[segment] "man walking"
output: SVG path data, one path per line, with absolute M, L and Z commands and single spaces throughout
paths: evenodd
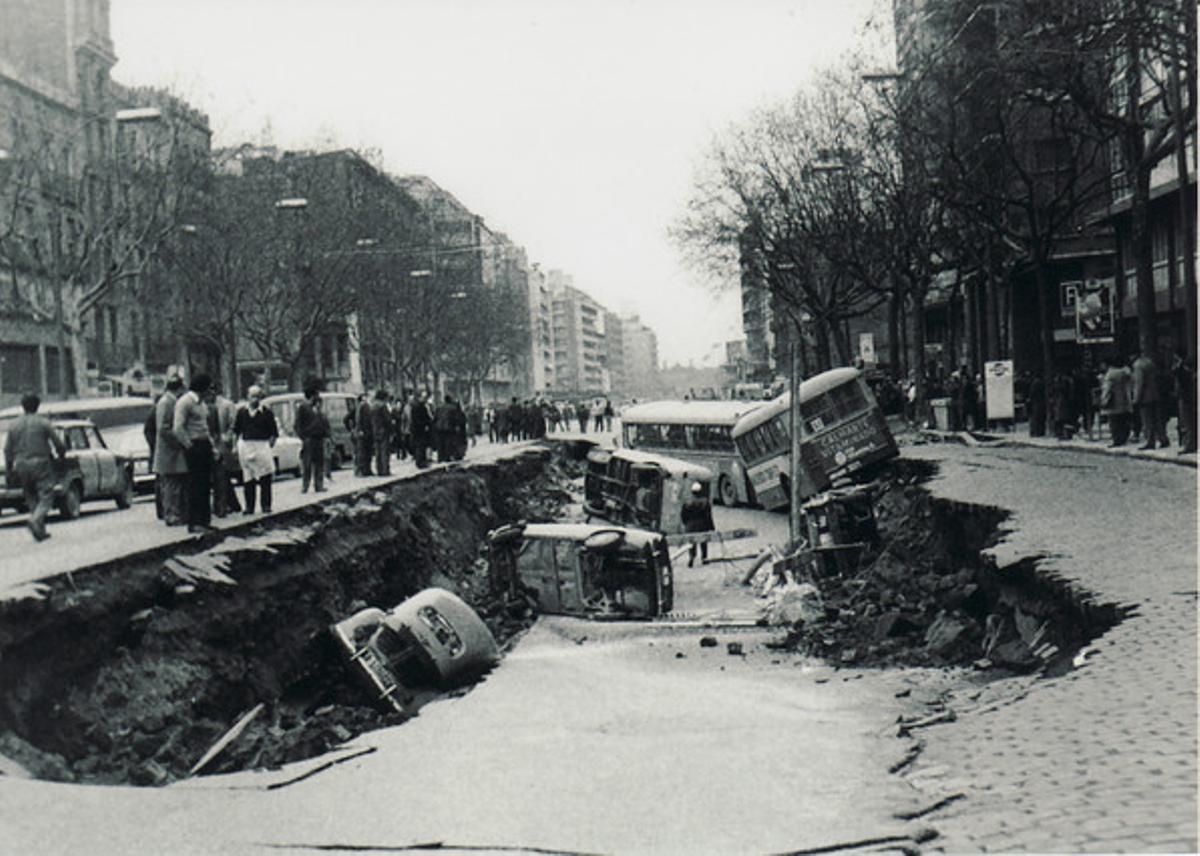
M 329 423 L 321 407 L 319 388 L 316 384 L 309 384 L 304 391 L 305 400 L 298 406 L 295 424 L 296 434 L 302 442 L 302 482 L 301 493 L 306 493 L 311 483 L 315 492 L 324 492 L 325 464 L 325 445 L 330 434 Z
M 193 534 L 212 530 L 210 500 L 216 445 L 210 431 L 207 405 L 204 400 L 213 385 L 207 374 L 198 374 L 192 380 L 188 392 L 179 398 L 175 405 L 172 431 L 182 447 L 187 469 L 186 482 L 188 532 Z
M 44 524 L 53 501 L 55 478 L 53 460 L 65 458 L 65 448 L 48 418 L 36 414 L 40 404 L 39 396 L 31 393 L 22 397 L 21 405 L 24 413 L 9 426 L 4 449 L 7 477 L 10 484 L 22 488 L 28 515 L 27 526 L 35 540 L 40 542 L 50 537 Z
M 179 395 L 184 391 L 184 384 L 180 375 L 172 375 L 167 382 L 166 389 L 155 406 L 156 442 L 154 446 L 153 467 L 156 477 L 156 491 L 162 495 L 163 519 L 167 526 L 183 525 L 186 521 L 186 500 L 187 464 L 183 446 L 174 433 L 174 414 Z
M 277 423 L 271 410 L 262 404 L 263 392 L 261 386 L 253 385 L 247 392 L 248 404 L 240 409 L 235 417 L 233 433 L 237 438 L 237 452 L 242 471 L 244 504 L 244 515 L 251 515 L 255 512 L 256 492 L 260 498 L 262 513 L 270 513 L 272 509 L 272 485 L 274 469 L 273 447 L 278 437 Z

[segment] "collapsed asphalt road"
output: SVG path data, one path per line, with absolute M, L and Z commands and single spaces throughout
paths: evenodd
M 656 624 L 600 624 L 546 618 L 483 684 L 449 704 L 432 704 L 403 728 L 340 681 L 340 664 L 324 659 L 318 641 L 325 626 L 366 603 L 389 605 L 429 583 L 451 586 L 473 601 L 501 640 L 514 641 L 533 618 L 526 605 L 488 602 L 474 559 L 482 532 L 501 521 L 553 516 L 573 498 L 544 452 L 474 472 L 444 472 L 305 511 L 227 552 L 228 566 L 207 559 L 154 555 L 145 565 L 55 581 L 47 601 L 10 604 L 3 613 L 4 753 L 39 777 L 72 781 L 159 784 L 181 778 L 224 730 L 261 703 L 265 709 L 206 771 L 263 770 L 187 782 L 204 788 L 203 798 L 171 788 L 145 792 L 145 803 L 119 798 L 121 817 L 143 825 L 166 806 L 189 812 L 217 804 L 230 826 L 220 834 L 233 845 L 266 840 L 298 846 L 405 846 L 462 830 L 457 842 L 588 849 L 732 852 L 751 839 L 756 852 L 865 841 L 913 846 L 932 832 L 908 821 L 929 813 L 887 770 L 902 768 L 907 747 L 895 740 L 893 722 L 915 705 L 898 672 L 836 670 L 805 655 L 818 638 L 835 665 L 850 661 L 839 653 L 852 646 L 878 665 L 930 662 L 929 616 L 954 609 L 937 592 L 965 609 L 956 569 L 926 563 L 907 581 L 880 574 L 887 587 L 859 617 L 836 601 L 848 580 L 825 580 L 828 606 L 823 621 L 782 629 L 747 627 L 762 608 L 739 582 L 754 551 L 784 538 L 785 518 L 745 509 L 718 509 L 718 526 L 758 528 L 757 542 L 732 542 L 705 568 L 677 568 L 679 616 Z M 889 506 L 892 525 L 905 520 L 911 559 L 936 536 L 946 547 L 941 557 L 969 564 L 1003 519 L 1001 512 L 928 504 L 911 473 L 896 482 L 911 503 Z M 270 810 L 289 820 L 263 825 L 262 815 L 218 796 L 233 786 L 273 793 Z M 407 806 L 403 816 L 384 823 L 372 789 Z M 42 809 L 20 823 L 34 835 L 56 816 Z M 970 657 L 980 641 L 974 631 L 958 633 L 959 657 Z M 168 850 L 181 843 L 155 818 L 148 826 Z M 338 754 L 275 770 L 280 764 L 336 748 Z M 335 793 L 340 808 L 336 820 L 316 808 Z M 861 641 L 884 624 L 888 645 Z M 35 792 L 5 790 L 17 807 Z M 888 611 L 906 612 L 906 624 L 898 626 Z M 85 630 L 95 646 L 74 644 Z M 893 537 L 891 557 L 906 555 Z M 84 801 L 111 807 L 109 796 Z

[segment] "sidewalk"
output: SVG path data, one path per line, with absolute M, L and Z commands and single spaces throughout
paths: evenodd
M 905 778 L 933 799 L 965 796 L 931 819 L 943 834 L 934 846 L 951 853 L 990 850 L 1037 852 L 1196 852 L 1197 842 L 1197 521 L 1196 473 L 1177 467 L 1149 467 L 1129 454 L 1101 462 L 1099 456 L 1071 455 L 1075 447 L 1035 438 L 1032 442 L 966 445 L 947 443 L 907 446 L 903 455 L 937 463 L 938 473 L 928 484 L 935 496 L 1010 510 L 1002 541 L 989 550 L 1001 568 L 1024 558 L 1037 558 L 1039 570 L 1093 596 L 1096 602 L 1132 606 L 1132 613 L 1081 653 L 1077 668 L 1060 677 L 1023 676 L 954 690 L 948 702 L 958 721 L 926 730 L 924 750 Z M 1081 441 L 1083 452 L 1096 452 L 1098 444 Z
M 0 601 L 38 595 L 38 580 L 120 559 L 133 554 L 175 544 L 192 548 L 210 535 L 190 535 L 184 527 L 167 527 L 155 517 L 153 497 L 139 497 L 129 509 L 117 510 L 108 502 L 85 503 L 81 517 L 72 521 L 50 520 L 51 540 L 39 543 L 32 541 L 24 524 L 25 515 L 4 515 L 0 520 Z M 521 441 L 505 444 L 482 442 L 470 448 L 463 463 L 434 464 L 427 470 L 418 470 L 413 461 L 392 459 L 390 476 L 357 477 L 348 467 L 337 471 L 323 493 L 300 493 L 301 479 L 291 478 L 276 480 L 272 514 L 247 516 L 239 513 L 211 520 L 216 530 L 223 533 L 251 526 L 300 508 L 375 489 L 415 474 L 491 460 L 526 447 L 530 442 Z
M 1112 447 L 1108 438 L 1096 436 L 1091 440 L 1085 435 L 1063 440 L 1050 436 L 1034 437 L 1029 435 L 1027 423 L 1019 423 L 1013 432 L 947 431 L 935 429 L 919 429 L 918 434 L 944 441 L 960 442 L 966 445 L 991 446 L 1015 445 L 1048 449 L 1062 449 L 1130 458 L 1135 458 L 1182 465 L 1197 468 L 1197 456 L 1195 452 L 1180 454 L 1178 445 L 1150 450 L 1142 450 L 1139 442 L 1129 442 L 1119 447 Z

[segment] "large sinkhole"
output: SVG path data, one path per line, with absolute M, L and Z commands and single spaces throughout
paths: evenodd
M 836 664 L 860 666 L 970 666 L 988 678 L 1037 671 L 1051 678 L 1072 668 L 1083 647 L 1127 616 L 1130 607 L 1096 601 L 1091 595 L 1041 567 L 1039 556 L 998 568 L 985 551 L 1001 539 L 1009 514 L 1004 509 L 935 498 L 923 484 L 937 471 L 933 464 L 900 458 L 868 486 L 873 513 L 863 549 L 854 562 L 835 573 L 816 574 L 808 580 L 819 590 L 822 613 L 796 624 L 780 646 L 824 658 Z
M 318 755 L 362 732 L 402 721 L 405 715 L 385 712 L 354 680 L 328 633 L 329 626 L 368 605 L 390 608 L 425 587 L 436 586 L 456 592 L 480 614 L 502 647 L 533 621 L 528 602 L 495 597 L 477 560 L 487 530 L 520 519 L 551 520 L 571 497 L 564 489 L 573 477 L 545 451 L 533 451 L 492 464 L 425 473 L 376 490 L 292 512 L 260 527 L 191 547 L 185 556 L 166 549 L 54 580 L 45 599 L 0 603 L 0 752 L 37 778 L 95 783 L 164 784 L 184 777 L 238 721 L 261 705 L 244 730 L 202 769 L 205 774 L 271 766 Z M 430 688 L 409 710 L 438 695 Z
M 190 548 L 191 556 L 169 547 L 48 581 L 49 592 L 41 598 L 0 603 L 0 754 L 34 777 L 63 781 L 159 785 L 186 777 L 239 722 L 248 722 L 200 772 L 207 774 L 276 766 L 323 753 L 366 731 L 401 722 L 405 715 L 384 711 L 356 684 L 327 632 L 330 625 L 368 605 L 390 608 L 428 585 L 451 589 L 477 610 L 503 648 L 534 620 L 530 602 L 497 598 L 477 560 L 487 530 L 517 520 L 552 520 L 581 492 L 581 464 L 536 449 L 497 463 L 429 472 L 382 488 L 280 515 L 266 524 Z M 869 666 L 987 663 L 990 670 L 1041 668 L 1051 672 L 1122 617 L 1118 607 L 1097 604 L 1039 572 L 1034 562 L 997 570 L 980 555 L 1002 533 L 1005 511 L 934 500 L 921 484 L 931 470 L 903 460 L 878 480 L 875 504 L 879 537 L 853 572 L 822 578 L 823 617 L 794 625 L 783 644 L 841 663 Z M 438 697 L 431 688 L 418 701 Z

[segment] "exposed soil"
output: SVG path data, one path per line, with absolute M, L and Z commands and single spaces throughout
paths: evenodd
M 970 666 L 1000 674 L 1043 669 L 1052 674 L 1069 668 L 1078 650 L 1121 620 L 1126 611 L 1116 604 L 1096 604 L 1088 593 L 1072 587 L 1040 570 L 1035 559 L 1000 568 L 981 552 L 999 541 L 1008 513 L 1002 509 L 934 499 L 922 484 L 935 471 L 931 465 L 900 459 L 871 484 L 875 529 L 858 561 L 836 573 L 802 573 L 799 578 L 819 589 L 822 615 L 796 622 L 779 646 L 809 653 L 839 664 L 862 666 Z
M 500 463 L 425 473 L 376 490 L 298 510 L 229 536 L 213 536 L 196 555 L 175 555 L 176 547 L 152 551 L 50 582 L 51 592 L 43 599 L 0 603 L 0 752 L 36 777 L 64 781 L 158 785 L 185 777 L 210 746 L 244 714 L 262 704 L 260 713 L 202 772 L 274 766 L 319 754 L 365 731 L 402 721 L 405 716 L 379 708 L 354 685 L 326 630 L 329 625 L 370 604 L 387 609 L 431 584 L 455 591 L 479 612 L 503 647 L 531 624 L 534 612 L 525 601 L 506 602 L 493 595 L 478 551 L 488 529 L 520 519 L 549 520 L 573 498 L 567 484 L 575 474 L 540 450 Z

